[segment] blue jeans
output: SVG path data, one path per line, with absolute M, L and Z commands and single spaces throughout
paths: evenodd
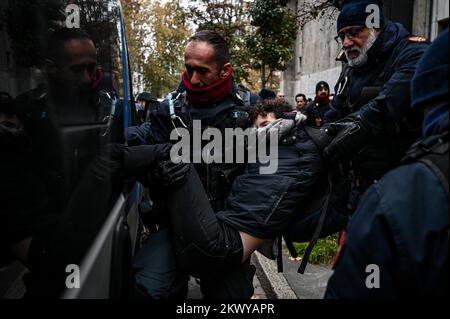
M 168 229 L 162 229 L 156 233 L 150 234 L 146 241 L 145 245 L 139 250 L 135 258 L 134 264 L 135 274 L 135 282 L 151 299 L 185 299 L 187 295 L 189 276 L 181 272 L 179 267 L 177 267 L 173 248 Z M 251 297 L 254 291 L 253 286 L 253 277 L 255 273 L 255 268 L 248 261 L 238 267 L 229 270 L 216 273 L 211 273 L 205 272 L 200 278 L 201 291 L 205 299 L 246 299 Z
M 146 241 L 144 246 L 138 252 L 134 260 L 135 278 L 136 284 L 148 294 L 152 299 L 161 299 L 184 298 L 187 293 L 187 283 L 190 277 L 181 273 L 177 270 L 174 252 L 170 237 L 169 229 L 160 229 L 158 232 L 150 234 Z

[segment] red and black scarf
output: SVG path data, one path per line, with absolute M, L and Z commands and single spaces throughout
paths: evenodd
M 229 75 L 226 77 L 209 86 L 200 88 L 194 88 L 190 82 L 187 78 L 186 72 L 183 72 L 182 79 L 183 83 L 185 87 L 188 100 L 194 105 L 198 106 L 202 106 L 214 104 L 222 101 L 230 91 L 232 87 L 232 70 Z

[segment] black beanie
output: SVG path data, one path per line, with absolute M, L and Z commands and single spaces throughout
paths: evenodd
M 316 88 L 315 92 L 317 96 L 318 91 L 323 87 L 327 88 L 327 89 L 330 94 L 330 88 L 328 83 L 324 81 L 321 81 L 316 84 Z
M 367 7 L 372 4 L 378 6 L 380 10 L 380 28 L 384 27 L 384 21 L 385 19 L 383 11 L 383 0 L 344 0 L 341 6 L 341 10 L 337 22 L 337 32 L 346 27 L 351 26 L 366 26 L 366 21 L 371 12 L 366 12 Z
M 416 70 L 411 82 L 411 106 L 414 108 L 423 107 L 429 104 L 442 99 L 448 99 L 449 93 L 449 37 L 449 30 L 448 28 L 438 36 L 426 51 L 417 65 Z

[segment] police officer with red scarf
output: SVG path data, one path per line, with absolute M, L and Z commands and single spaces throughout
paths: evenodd
M 201 133 L 207 128 L 218 128 L 224 137 L 225 128 L 241 128 L 245 130 L 250 124 L 248 113 L 249 106 L 257 101 L 259 97 L 234 84 L 233 79 L 233 69 L 230 61 L 228 45 L 220 35 L 212 31 L 199 31 L 189 39 L 185 51 L 185 70 L 182 75 L 183 93 L 175 92 L 171 94 L 161 103 L 161 107 L 150 115 L 150 128 L 145 139 L 148 144 L 160 144 L 170 142 L 171 132 L 175 129 L 184 128 L 193 133 L 193 121 L 201 120 Z M 161 299 L 175 297 L 183 297 L 187 277 L 177 270 L 173 248 L 170 243 L 172 234 L 168 231 L 168 226 L 164 216 L 165 210 L 163 202 L 164 194 L 159 192 L 154 188 L 150 189 L 155 209 L 160 210 L 163 217 L 158 219 L 158 230 L 151 234 L 144 247 L 139 251 L 134 264 L 136 271 L 136 283 L 146 294 L 155 299 Z M 204 298 L 224 299 L 237 298 L 242 299 L 251 297 L 253 293 L 252 279 L 254 274 L 254 267 L 247 263 L 226 272 L 216 272 L 212 270 L 199 277 Z M 204 188 L 197 191 L 206 191 L 212 207 L 216 212 L 223 208 L 233 182 L 243 171 L 245 164 L 229 163 L 196 163 L 195 167 L 199 175 Z M 229 241 L 240 241 L 238 237 L 230 235 Z M 207 142 L 202 141 L 202 149 Z M 191 149 L 191 154 L 199 150 Z M 225 159 L 225 149 L 221 152 Z

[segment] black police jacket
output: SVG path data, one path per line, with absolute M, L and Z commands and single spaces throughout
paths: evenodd
M 411 37 L 405 28 L 401 25 L 388 21 L 378 39 L 368 53 L 370 59 L 362 68 L 353 68 L 345 65 L 335 88 L 337 94 L 332 102 L 332 107 L 335 113 L 329 117 L 342 117 L 357 111 L 362 120 L 371 128 L 375 136 L 383 133 L 388 121 L 402 121 L 410 104 L 410 83 L 417 64 L 429 44 L 425 39 L 418 41 L 418 37 Z
M 307 118 L 306 120 L 306 124 L 312 127 L 316 127 L 318 128 L 322 127 L 325 123 L 326 118 L 326 114 L 330 111 L 330 104 L 324 105 L 320 105 L 316 98 L 305 107 L 306 111 Z M 321 121 L 319 125 L 316 121 L 317 118 L 320 118 Z
M 340 248 L 341 253 L 334 273 L 329 280 L 325 298 L 401 298 L 444 297 L 449 295 L 449 212 L 448 189 L 448 116 L 447 127 L 446 153 L 441 151 L 445 148 L 445 144 L 440 145 L 438 153 L 447 167 L 447 171 L 437 175 L 425 163 L 417 161 L 400 167 L 390 172 L 378 183 L 369 188 L 362 198 L 359 206 L 349 225 L 345 241 Z M 447 181 L 443 181 L 445 174 Z
M 197 107 L 190 104 L 186 97 L 186 93 L 177 94 L 173 96 L 173 102 L 175 114 L 179 117 L 172 122 L 168 98 L 163 101 L 158 109 L 151 113 L 150 118 L 150 127 L 147 128 L 147 135 L 144 139 L 151 144 L 157 144 L 170 142 L 175 143 L 178 141 L 170 141 L 170 136 L 175 127 L 180 128 L 184 126 L 192 133 L 192 124 L 194 120 L 201 120 L 201 132 L 208 128 L 216 128 L 220 130 L 224 139 L 225 137 L 224 132 L 226 128 L 241 128 L 245 130 L 251 125 L 248 116 L 249 106 L 259 100 L 259 97 L 235 85 L 226 97 L 222 102 L 204 107 Z M 202 163 L 194 163 L 196 169 L 210 199 L 214 210 L 220 209 L 224 207 L 224 201 L 228 195 L 235 177 L 241 174 L 245 168 L 245 163 L 241 163 L 207 164 L 202 161 Z M 209 141 L 202 141 L 202 149 Z M 225 149 L 221 152 L 225 157 Z M 224 140 L 221 146 L 225 147 Z
M 410 83 L 415 71 L 418 62 L 429 44 L 426 40 L 419 37 L 412 37 L 402 25 L 387 21 L 385 27 L 372 48 L 368 51 L 369 61 L 361 68 L 352 68 L 345 64 L 335 89 L 336 95 L 331 104 L 331 109 L 326 115 L 326 122 L 333 122 L 349 115 L 358 116 L 363 123 L 369 130 L 374 139 L 360 154 L 358 161 L 361 165 L 360 170 L 362 175 L 370 179 L 378 179 L 388 170 L 394 167 L 414 140 L 420 137 L 420 131 L 421 115 L 409 108 L 410 102 Z

